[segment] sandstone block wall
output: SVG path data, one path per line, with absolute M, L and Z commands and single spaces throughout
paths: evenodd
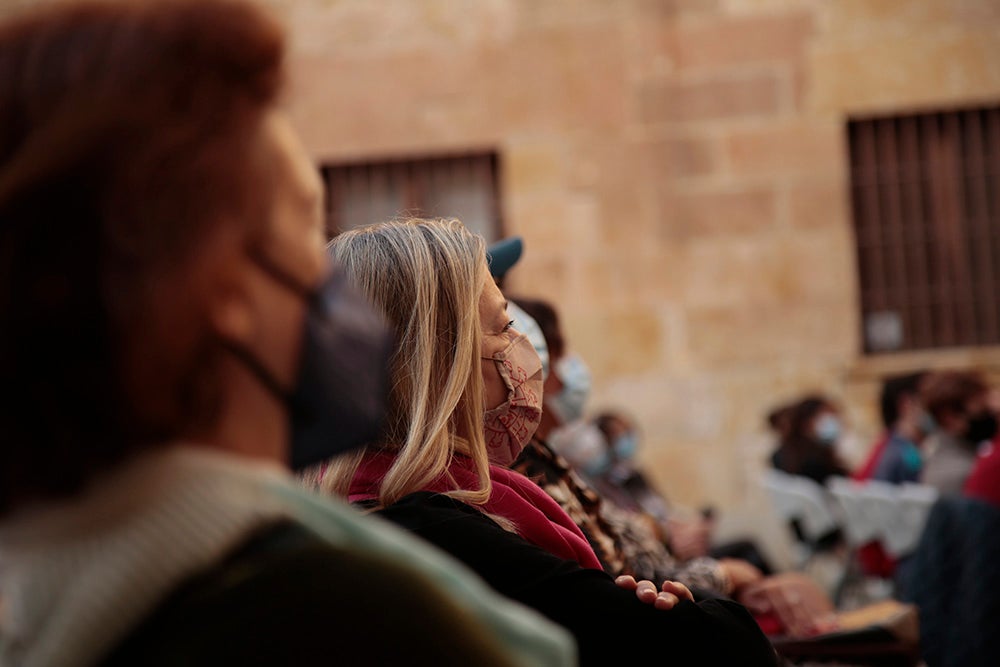
M 765 507 L 756 480 L 770 446 L 762 415 L 774 404 L 813 389 L 842 399 L 855 436 L 844 444 L 848 457 L 859 458 L 878 428 L 875 400 L 881 375 L 922 367 L 976 365 L 1000 376 L 998 349 L 943 350 L 873 358 L 862 356 L 844 126 L 850 116 L 1000 103 L 1000 2 L 983 0 L 265 0 L 292 31 L 290 110 L 317 162 L 429 156 L 456 151 L 495 150 L 500 154 L 505 234 L 524 235 L 528 251 L 512 277 L 512 292 L 549 298 L 560 304 L 570 342 L 591 364 L 597 382 L 592 408 L 619 407 L 637 417 L 645 434 L 642 456 L 670 496 L 680 503 L 755 511 Z M 6 0 L 0 14 L 41 0 Z
M 557 300 L 571 344 L 590 362 L 598 382 L 592 407 L 616 406 L 635 414 L 646 434 L 642 456 L 678 502 L 752 506 L 760 501 L 755 477 L 770 446 L 761 422 L 767 407 L 807 390 L 824 390 L 843 400 L 857 437 L 847 453 L 857 458 L 877 428 L 874 398 L 881 373 L 918 366 L 974 362 L 993 367 L 999 356 L 990 350 L 937 352 L 874 360 L 862 358 L 844 126 L 850 115 L 952 107 L 1000 100 L 1000 5 L 988 0 L 383 0 L 269 0 L 293 31 L 291 109 L 317 161 L 429 155 L 455 150 L 496 149 L 501 156 L 505 234 L 523 234 L 528 251 L 512 278 L 512 291 Z

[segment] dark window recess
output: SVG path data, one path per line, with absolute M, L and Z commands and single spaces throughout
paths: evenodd
M 851 120 L 848 124 L 852 202 L 859 268 L 864 346 L 867 353 L 959 346 L 993 345 L 1000 342 L 1000 106 L 967 110 Z
M 328 165 L 321 168 L 326 190 L 327 232 L 331 236 L 346 230 L 399 217 L 434 217 L 457 218 L 473 231 L 485 237 L 488 242 L 498 239 L 502 233 L 497 154 L 491 152 L 426 158 Z

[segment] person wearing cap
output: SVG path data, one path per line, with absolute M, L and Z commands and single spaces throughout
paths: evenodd
M 516 297 L 509 300 L 509 309 L 519 330 L 524 332 L 532 341 L 540 341 L 534 345 L 543 363 L 546 395 L 543 425 L 555 418 L 562 423 L 568 423 L 582 418 L 586 399 L 590 392 L 591 376 L 589 368 L 579 355 L 563 347 L 561 336 L 557 341 L 552 329 L 558 329 L 557 318 L 551 308 L 536 309 L 535 315 L 529 315 L 519 302 L 537 305 L 538 301 Z M 522 256 L 523 242 L 520 237 L 512 237 L 491 245 L 487 252 L 491 274 L 499 287 L 503 290 L 506 275 Z M 552 345 L 545 345 L 540 342 L 552 338 Z
M 523 241 L 521 237 L 515 236 L 494 243 L 487 248 L 487 260 L 490 273 L 499 288 L 503 291 L 507 273 L 517 264 L 523 253 Z M 545 340 L 537 323 L 522 309 L 515 302 L 508 300 L 507 309 L 514 323 L 513 327 L 527 336 L 532 341 Z M 533 344 L 542 364 L 544 377 L 549 377 L 550 362 L 549 353 L 544 345 Z

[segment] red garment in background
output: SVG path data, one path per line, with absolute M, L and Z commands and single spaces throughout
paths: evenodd
M 1000 506 L 1000 440 L 994 440 L 989 446 L 979 457 L 963 489 L 963 494 L 968 497 L 976 498 L 995 505 Z
M 864 573 L 869 576 L 884 578 L 892 578 L 897 564 L 896 560 L 887 555 L 879 541 L 872 541 L 858 548 L 858 559 Z M 873 475 L 890 439 L 890 434 L 885 431 L 872 447 L 869 456 L 859 469 L 854 473 L 853 478 L 857 481 L 868 481 Z

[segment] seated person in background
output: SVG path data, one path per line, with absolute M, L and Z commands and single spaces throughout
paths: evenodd
M 920 446 L 924 439 L 933 428 L 920 400 L 921 385 L 927 377 L 926 371 L 888 379 L 884 384 L 880 400 L 881 415 L 888 437 L 882 450 L 874 464 L 870 479 L 894 483 L 915 482 L 919 480 L 923 462 Z
M 637 428 L 622 416 L 609 411 L 595 418 L 594 423 L 601 432 L 608 463 L 590 479 L 598 491 L 605 495 L 620 491 L 614 497 L 628 496 L 623 507 L 642 511 L 652 516 L 667 530 L 672 552 L 685 559 L 708 556 L 719 559 L 732 558 L 747 561 L 766 575 L 772 571 L 757 547 L 749 539 L 713 545 L 714 511 L 710 508 L 705 508 L 697 519 L 682 520 L 671 513 L 669 501 L 652 484 L 636 465 L 634 459 L 639 443 Z
M 836 446 L 841 434 L 841 423 L 839 412 L 832 402 L 822 396 L 810 396 L 796 403 L 789 416 L 788 431 L 771 458 L 772 467 L 789 474 L 807 477 L 822 485 L 829 476 L 847 476 L 847 471 L 837 455 Z
M 543 415 L 536 436 L 524 455 L 524 459 L 536 458 L 543 462 L 558 456 L 561 466 L 566 462 L 549 447 L 550 438 L 561 432 L 569 448 L 579 451 L 586 461 L 570 461 L 584 476 L 604 468 L 610 461 L 610 454 L 601 433 L 589 423 L 581 421 L 565 422 L 563 416 L 568 410 L 555 408 L 553 404 L 574 406 L 569 412 L 582 416 L 590 391 L 589 375 L 568 372 L 562 374 L 554 373 L 545 378 Z M 706 554 L 708 538 L 707 531 L 697 522 L 677 523 L 672 546 L 680 549 L 680 553 L 664 554 L 667 562 L 658 572 L 675 571 L 678 579 L 699 587 L 731 593 L 730 586 L 724 584 L 726 577 L 717 564 L 695 563 L 677 572 L 677 560 L 689 560 Z M 538 325 L 554 366 L 560 365 L 567 356 L 567 350 L 558 315 L 552 304 L 542 300 L 515 297 L 515 301 Z M 666 525 L 667 506 L 657 496 L 648 498 L 651 505 L 660 502 L 656 507 L 641 508 L 629 494 L 614 486 L 593 489 L 603 498 L 607 514 L 623 514 L 643 512 L 639 522 L 647 525 L 651 519 L 663 519 L 662 526 Z M 656 532 L 660 529 L 654 525 L 652 531 L 647 531 L 636 526 L 637 532 Z M 705 575 L 714 570 L 719 574 L 713 578 Z M 537 475 L 521 470 L 534 480 Z
M 604 497 L 581 477 L 567 460 L 548 445 L 545 439 L 551 435 L 551 424 L 559 422 L 544 419 L 531 440 L 511 467 L 532 480 L 560 505 L 580 528 L 594 549 L 605 571 L 614 576 L 629 575 L 654 581 L 670 579 L 715 595 L 734 595 L 737 589 L 760 579 L 760 572 L 747 564 L 736 562 L 721 562 L 711 558 L 680 558 L 670 552 L 661 537 L 659 526 L 652 517 L 618 507 L 611 499 Z M 564 432 L 567 438 L 578 439 L 582 449 L 598 451 L 603 447 L 601 434 L 591 423 L 580 421 Z
M 708 546 L 708 530 L 699 522 L 670 522 L 674 531 L 692 529 L 683 533 L 673 532 L 642 511 L 623 509 L 591 487 L 564 457 L 554 451 L 545 441 L 561 423 L 558 418 L 549 413 L 546 399 L 546 409 L 535 435 L 512 466 L 534 481 L 568 513 L 587 537 L 607 572 L 613 576 L 628 575 L 651 580 L 674 579 L 699 590 L 702 594 L 731 596 L 752 604 L 755 612 L 767 617 L 769 632 L 788 632 L 797 636 L 809 635 L 829 627 L 828 616 L 832 608 L 830 601 L 814 583 L 798 576 L 764 577 L 758 568 L 741 559 L 704 557 Z M 574 440 L 568 447 L 580 455 L 578 470 L 590 469 L 599 462 L 608 460 L 605 436 L 591 422 L 579 421 L 559 430 L 562 438 Z M 564 338 L 555 309 L 547 302 L 517 297 L 521 306 L 537 323 L 545 339 L 534 347 L 545 347 L 549 340 L 557 350 L 564 350 Z M 558 391 L 562 381 L 549 377 L 544 386 Z M 665 542 L 679 546 L 685 558 L 672 553 Z M 789 599 L 800 600 L 795 604 L 787 604 Z
M 566 513 L 531 481 L 507 468 L 530 440 L 541 418 L 542 366 L 532 344 L 511 326 L 504 298 L 489 275 L 484 242 L 457 221 L 416 220 L 375 225 L 342 233 L 331 244 L 331 251 L 350 279 L 382 310 L 399 343 L 392 363 L 390 403 L 386 431 L 378 444 L 334 460 L 313 480 L 323 489 L 369 507 L 462 560 L 499 591 L 534 608 L 571 631 L 577 640 L 582 664 L 627 663 L 654 656 L 706 665 L 774 665 L 774 652 L 745 609 L 730 601 L 693 602 L 686 588 L 668 581 L 659 597 L 650 583 L 634 592 L 618 586 L 604 571 L 584 535 Z M 635 593 L 651 593 L 668 612 L 642 602 Z
M 962 496 L 948 495 L 940 497 L 929 513 L 919 544 L 909 559 L 907 571 L 900 582 L 903 598 L 918 605 L 922 655 L 928 666 L 959 665 L 963 667 L 994 667 L 1000 654 L 1000 633 L 995 632 L 1000 622 L 1000 567 L 996 564 L 1000 550 L 1000 451 L 995 441 L 983 446 L 964 485 Z
M 990 388 L 979 373 L 971 371 L 942 371 L 933 373 L 927 380 L 922 395 L 924 405 L 936 423 L 938 429 L 926 439 L 925 447 L 928 452 L 921 478 L 922 483 L 935 487 L 943 495 L 959 495 L 975 462 L 979 446 L 997 436 L 997 417 L 991 402 Z
M 0 664 L 44 666 L 314 664 L 325 658 L 352 664 L 570 664 L 572 648 L 564 631 L 493 593 L 453 562 L 401 532 L 299 488 L 285 468 L 323 459 L 377 435 L 384 412 L 389 340 L 382 319 L 332 270 L 323 249 L 319 176 L 277 104 L 283 73 L 283 33 L 253 5 L 212 0 L 167 1 L 48 5 L 0 24 L 0 367 L 4 379 L 0 413 L 4 443 L 0 453 Z
M 920 399 L 921 385 L 928 376 L 927 372 L 919 372 L 890 378 L 884 382 L 880 398 L 880 411 L 886 431 L 873 446 L 868 459 L 854 474 L 854 479 L 861 481 L 872 479 L 893 483 L 918 482 L 924 459 L 919 445 L 933 428 L 932 420 L 924 409 Z M 888 555 L 877 540 L 862 546 L 858 552 L 858 559 L 864 572 L 870 576 L 889 578 L 893 576 L 897 566 L 896 560 Z
M 795 404 L 786 404 L 772 409 L 767 415 L 766 419 L 767 425 L 771 432 L 776 435 L 778 444 L 787 437 L 790 429 L 791 416 L 794 410 Z
M 682 562 L 673 556 L 661 539 L 656 522 L 649 517 L 621 509 L 604 499 L 579 476 L 565 459 L 535 436 L 512 466 L 530 478 L 563 507 L 583 531 L 609 574 L 618 577 L 625 575 L 650 580 L 675 579 L 695 589 L 697 597 L 732 596 L 752 610 L 761 627 L 771 634 L 787 634 L 793 636 L 808 636 L 833 629 L 831 622 L 832 603 L 816 584 L 803 575 L 789 574 L 763 577 L 755 567 L 741 560 L 698 557 Z M 601 437 L 595 426 L 584 424 L 594 440 Z

